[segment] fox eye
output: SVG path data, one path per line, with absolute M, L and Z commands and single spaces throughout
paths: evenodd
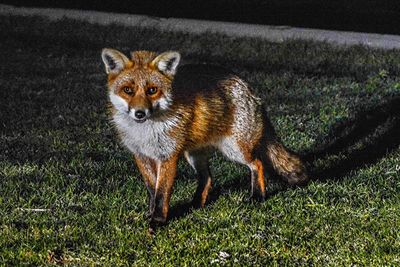
M 129 94 L 127 95 L 132 95 L 133 93 L 132 89 L 129 87 L 124 87 L 123 89 L 124 93 Z
M 158 90 L 157 87 L 150 87 L 148 88 L 146 93 L 149 95 L 153 95 L 153 94 L 157 93 Z

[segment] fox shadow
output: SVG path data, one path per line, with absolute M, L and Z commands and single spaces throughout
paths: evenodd
M 299 154 L 307 166 L 311 180 L 316 181 L 339 180 L 351 171 L 359 169 L 364 166 L 374 164 L 385 155 L 400 146 L 400 97 L 394 97 L 372 108 L 357 112 L 352 117 L 342 120 L 331 126 L 327 136 L 319 137 L 315 143 L 319 144 L 309 152 Z M 217 184 L 210 193 L 207 205 L 212 204 L 222 195 L 249 188 L 249 177 L 237 177 L 237 179 L 221 184 Z M 189 213 L 193 208 L 190 202 L 182 201 L 171 207 L 170 214 L 171 219 L 179 218 Z M 280 181 L 276 174 L 272 172 L 270 176 L 273 188 L 268 190 L 268 198 L 282 191 L 290 189 L 292 187 Z M 332 163 L 324 167 L 319 167 L 315 162 L 326 159 L 335 158 Z
M 316 143 L 319 144 L 313 151 L 304 155 L 303 158 L 310 167 L 310 174 L 313 179 L 322 181 L 329 180 L 339 180 L 351 171 L 356 170 L 364 166 L 374 164 L 385 155 L 390 152 L 399 147 L 400 143 L 400 97 L 394 97 L 368 110 L 358 112 L 353 118 L 345 120 L 339 122 L 331 128 L 328 135 L 319 139 Z M 341 159 L 335 161 L 332 165 L 325 168 L 319 168 L 315 166 L 315 161 L 329 158 L 336 157 Z

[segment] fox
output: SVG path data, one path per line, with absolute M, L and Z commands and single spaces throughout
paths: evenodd
M 147 188 L 149 208 L 149 231 L 167 223 L 170 201 L 177 172 L 177 161 L 183 156 L 195 172 L 198 183 L 192 202 L 194 207 L 204 207 L 213 183 L 208 162 L 214 151 L 219 150 L 227 159 L 247 166 L 250 170 L 251 199 L 262 201 L 266 200 L 266 185 L 269 171 L 274 172 L 291 185 L 306 185 L 309 180 L 306 168 L 299 156 L 285 147 L 279 140 L 261 99 L 256 97 L 249 85 L 233 72 L 222 66 L 202 64 L 179 64 L 182 56 L 176 51 L 168 51 L 160 53 L 149 51 L 132 51 L 129 57 L 116 49 L 104 48 L 100 54 L 105 67 L 112 120 L 122 144 L 131 152 Z

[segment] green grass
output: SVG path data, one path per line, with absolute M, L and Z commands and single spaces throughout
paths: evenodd
M 347 265 L 400 265 L 400 148 L 400 103 L 400 51 L 381 51 L 358 46 L 347 48 L 297 40 L 276 44 L 254 39 L 236 39 L 214 34 L 199 35 L 177 34 L 114 26 L 103 27 L 66 20 L 54 23 L 38 18 L 0 17 L 0 76 L 0 177 L 0 265 L 42 265 L 62 263 L 73 265 L 150 265 L 154 266 L 199 265 L 315 265 L 320 266 Z M 191 210 L 187 207 L 196 186 L 194 174 L 184 162 L 180 164 L 171 210 L 175 217 L 153 237 L 148 235 L 145 214 L 147 210 L 146 191 L 129 153 L 119 144 L 107 114 L 106 79 L 100 57 L 101 47 L 112 47 L 125 51 L 142 49 L 162 51 L 172 49 L 181 51 L 184 62 L 204 62 L 221 64 L 232 68 L 248 81 L 265 103 L 273 123 L 286 146 L 304 155 L 314 180 L 305 188 L 289 188 L 275 179 L 268 186 L 268 200 L 263 203 L 246 203 L 249 192 L 248 170 L 214 155 L 212 166 L 216 187 L 211 203 L 205 209 Z

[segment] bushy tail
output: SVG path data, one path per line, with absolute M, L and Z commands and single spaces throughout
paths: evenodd
M 275 142 L 267 144 L 267 156 L 275 171 L 291 185 L 304 185 L 308 183 L 309 179 L 304 165 L 299 157 L 286 149 L 282 144 Z

